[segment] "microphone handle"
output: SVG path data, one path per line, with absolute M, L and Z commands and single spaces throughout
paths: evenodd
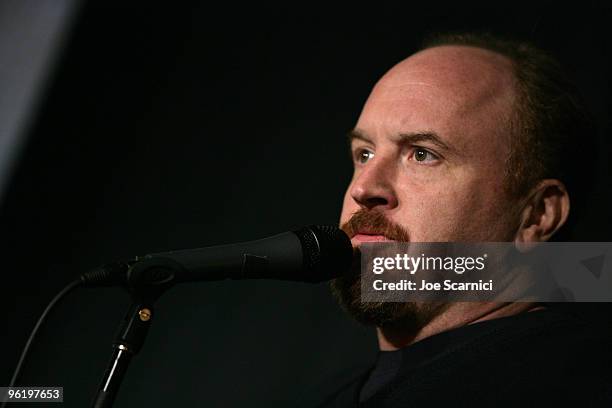
M 175 282 L 204 281 L 211 281 L 227 279 L 252 279 L 256 278 L 290 280 L 301 281 L 307 277 L 304 268 L 302 244 L 296 234 L 292 232 L 286 232 L 274 236 L 248 242 L 195 249 L 182 250 L 146 255 L 141 260 L 166 258 L 181 266 L 182 271 L 175 276 Z

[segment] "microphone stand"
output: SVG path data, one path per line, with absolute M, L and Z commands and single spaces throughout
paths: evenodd
M 152 320 L 155 301 L 174 284 L 175 272 L 182 268 L 179 264 L 167 258 L 156 257 L 147 259 L 134 263 L 127 272 L 127 286 L 132 298 L 132 302 L 125 316 L 121 322 L 113 343 L 113 353 L 97 392 L 92 408 L 107 408 L 112 406 L 128 367 L 131 360 L 142 348 Z

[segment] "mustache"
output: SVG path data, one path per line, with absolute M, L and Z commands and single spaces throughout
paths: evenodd
M 400 225 L 389 220 L 381 211 L 365 209 L 360 209 L 354 213 L 350 219 L 345 223 L 341 225 L 341 229 L 351 238 L 361 231 L 366 231 L 371 234 L 378 234 L 383 235 L 388 239 L 400 242 L 410 242 L 410 237 L 408 231 Z

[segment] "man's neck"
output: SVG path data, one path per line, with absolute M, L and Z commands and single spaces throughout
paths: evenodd
M 542 304 L 532 303 L 488 303 L 456 302 L 441 314 L 415 333 L 413 330 L 409 330 L 398 326 L 381 328 L 377 326 L 377 333 L 380 351 L 394 351 L 439 333 L 478 322 L 514 315 L 525 312 L 543 309 Z

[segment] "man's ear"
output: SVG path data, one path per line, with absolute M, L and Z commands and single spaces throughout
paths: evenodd
M 525 202 L 521 215 L 521 223 L 516 235 L 515 242 L 520 243 L 539 242 L 548 241 L 557 230 L 566 222 L 570 209 L 570 202 L 569 195 L 565 186 L 561 181 L 554 179 L 545 179 L 532 189 L 530 194 Z

